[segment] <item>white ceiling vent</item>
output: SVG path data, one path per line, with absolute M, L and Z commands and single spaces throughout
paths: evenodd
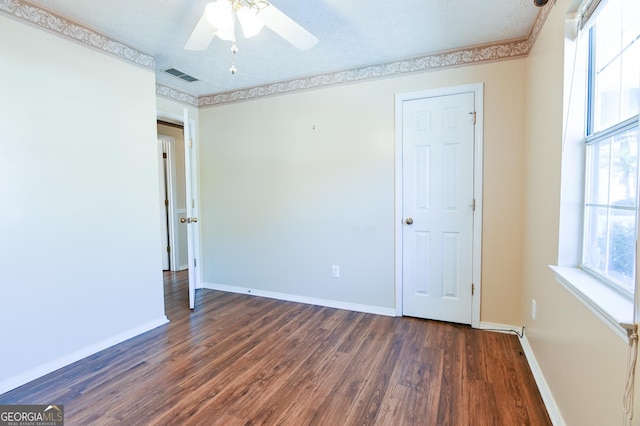
M 198 79 L 183 72 L 175 68 L 169 68 L 162 71 L 173 76 L 188 82 L 190 83 L 193 82 L 198 81 Z

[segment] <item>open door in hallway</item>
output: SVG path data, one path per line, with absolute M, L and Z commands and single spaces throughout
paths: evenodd
M 199 207 L 197 183 L 197 160 L 196 139 L 194 133 L 194 122 L 190 119 L 187 108 L 184 109 L 185 164 L 186 199 L 187 217 L 182 219 L 187 226 L 189 286 L 189 306 L 191 310 L 195 309 L 195 301 L 196 289 L 201 287 L 198 260 L 199 247 L 198 212 Z

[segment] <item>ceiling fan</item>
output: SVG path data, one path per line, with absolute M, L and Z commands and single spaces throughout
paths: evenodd
M 316 37 L 270 3 L 264 0 L 217 0 L 213 2 L 208 3 L 203 14 L 196 25 L 184 48 L 188 50 L 205 50 L 209 45 L 215 36 L 233 43 L 231 50 L 234 55 L 238 50 L 235 41 L 235 29 L 236 17 L 242 29 L 244 38 L 254 37 L 265 25 L 300 50 L 307 50 L 319 43 Z M 232 64 L 231 73 L 235 74 L 235 68 Z

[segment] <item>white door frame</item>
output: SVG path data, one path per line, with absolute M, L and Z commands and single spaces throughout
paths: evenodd
M 167 213 L 168 217 L 168 231 L 170 251 L 169 255 L 171 271 L 180 271 L 179 256 L 180 252 L 177 233 L 178 210 L 175 208 L 176 204 L 176 167 L 174 155 L 175 146 L 173 137 L 166 135 L 158 134 L 158 139 L 162 141 L 167 142 L 166 147 L 166 152 L 167 156 L 166 161 L 167 166 L 165 178 L 167 183 L 166 193 L 169 206 Z
M 483 165 L 483 83 L 476 83 L 467 85 L 396 94 L 395 99 L 395 210 L 394 218 L 395 222 L 395 294 L 396 316 L 402 316 L 403 288 L 403 246 L 402 242 L 403 234 L 403 153 L 402 149 L 403 143 L 403 102 L 418 99 L 467 93 L 474 93 L 476 120 L 474 132 L 474 186 L 473 191 L 475 202 L 475 210 L 473 219 L 472 276 L 474 291 L 472 298 L 472 327 L 480 328 L 482 229 L 482 187 Z
M 161 222 L 161 229 L 160 229 L 162 241 L 161 242 L 162 270 L 170 270 L 173 266 L 173 261 L 171 257 L 173 250 L 169 251 L 169 248 L 173 246 L 173 241 L 171 237 L 171 214 L 165 202 L 170 197 L 169 190 L 170 183 L 168 179 L 169 172 L 167 165 L 169 156 L 165 157 L 165 148 L 166 136 L 158 134 L 157 138 L 158 156 L 159 190 L 159 195 Z

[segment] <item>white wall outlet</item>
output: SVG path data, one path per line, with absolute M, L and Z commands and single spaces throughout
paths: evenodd
M 531 299 L 531 318 L 534 320 L 536 320 L 536 309 L 537 311 L 536 301 L 535 299 Z
M 340 266 L 338 265 L 332 265 L 331 268 L 331 274 L 332 278 L 339 278 L 340 276 Z

